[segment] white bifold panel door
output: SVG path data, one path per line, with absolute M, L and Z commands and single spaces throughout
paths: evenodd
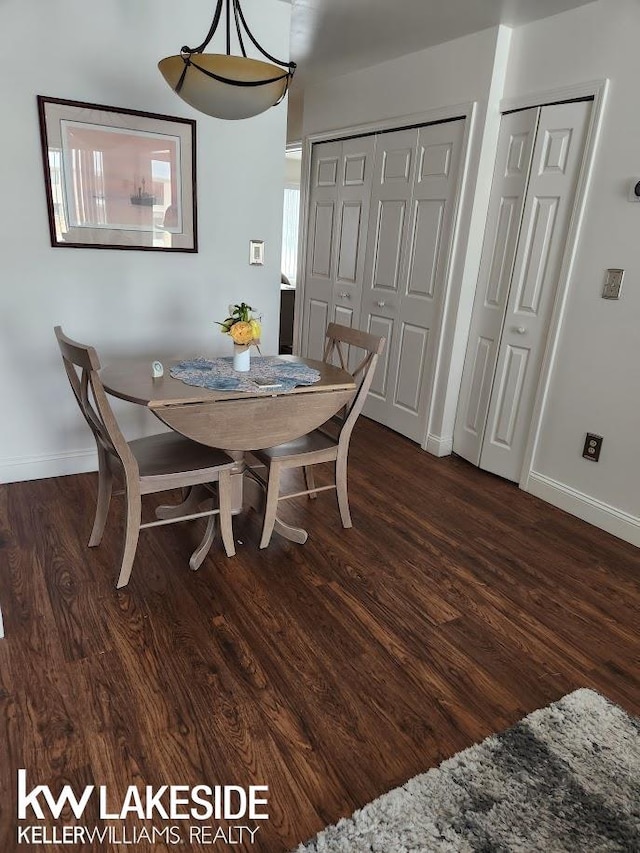
M 591 102 L 576 102 L 531 109 L 503 116 L 485 236 L 454 435 L 454 451 L 480 467 L 514 481 L 519 482 L 544 350 L 586 141 Z
M 366 246 L 366 231 L 368 221 L 375 137 L 368 136 L 341 141 L 313 145 L 307 231 L 306 271 L 303 316 L 302 355 L 321 360 L 324 349 L 326 328 L 330 321 L 351 327 L 359 324 Z
M 386 338 L 387 344 L 379 363 L 364 410 L 365 414 L 416 441 L 423 442 L 426 436 L 444 299 L 444 294 L 451 242 L 464 128 L 462 119 L 414 129 L 380 134 L 377 140 L 373 173 L 360 327 Z

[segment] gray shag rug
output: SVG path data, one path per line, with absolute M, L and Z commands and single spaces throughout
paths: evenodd
M 382 796 L 297 848 L 297 853 L 429 853 L 433 851 L 500 853 L 515 851 L 522 853 L 599 853 L 640 851 L 640 721 L 590 689 L 579 689 L 546 708 L 535 711 L 506 732 L 492 736 Z

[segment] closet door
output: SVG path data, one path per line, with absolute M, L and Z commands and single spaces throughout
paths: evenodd
M 520 229 L 539 115 L 539 107 L 503 116 L 501 124 L 484 240 L 460 394 L 460 401 L 454 434 L 454 451 L 476 465 L 479 464 L 494 374 Z
M 591 106 L 591 102 L 578 102 L 544 107 L 541 112 L 522 224 L 499 350 L 480 462 L 481 467 L 514 481 L 519 481 L 552 309 L 583 155 Z
M 426 436 L 442 317 L 446 278 L 450 251 L 464 121 L 458 120 L 395 133 L 381 134 L 377 144 L 371 205 L 361 327 L 387 338 L 387 347 L 380 360 L 364 412 L 369 416 L 416 441 L 422 442 Z
M 338 181 L 341 153 L 341 142 L 330 142 L 314 145 L 312 155 L 310 197 L 307 226 L 306 277 L 305 282 L 303 324 L 303 355 L 321 360 L 324 347 L 325 332 L 332 308 L 335 260 L 335 225 L 338 202 Z
M 399 299 L 406 266 L 406 239 L 416 165 L 417 129 L 381 134 L 377 142 L 371 198 L 367 244 L 367 253 L 360 328 L 386 338 L 386 346 L 380 358 L 364 410 L 365 414 L 380 422 L 385 422 L 394 397 L 393 390 L 396 380 L 398 356 L 396 344 Z
M 346 140 L 342 143 L 340 180 L 338 204 L 338 226 L 336 266 L 334 283 L 332 319 L 337 323 L 348 326 L 358 326 L 360 315 L 362 288 L 364 276 L 367 230 L 371 192 L 375 138 L 370 136 Z
M 461 387 L 460 401 L 454 436 L 454 451 L 481 467 L 512 480 L 519 481 L 555 293 L 584 150 L 591 104 L 584 102 L 548 106 L 503 116 L 478 285 Z
M 303 321 L 303 355 L 321 360 L 324 348 L 326 326 L 333 321 L 347 326 L 358 325 L 366 246 L 366 231 L 368 218 L 375 138 L 369 136 L 340 142 L 322 143 L 314 146 L 312 157 L 310 202 L 308 218 L 305 299 Z

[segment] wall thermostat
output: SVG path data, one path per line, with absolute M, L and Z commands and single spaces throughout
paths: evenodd
M 154 361 L 152 364 L 152 374 L 153 378 L 159 378 L 163 377 L 164 373 L 164 369 L 162 363 L 159 361 Z

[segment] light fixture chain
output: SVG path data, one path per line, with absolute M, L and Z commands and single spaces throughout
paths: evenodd
M 235 1 L 233 4 L 234 14 L 236 29 L 237 36 L 239 44 L 243 57 L 247 57 L 246 49 L 245 48 L 241 30 L 240 20 L 237 5 Z

